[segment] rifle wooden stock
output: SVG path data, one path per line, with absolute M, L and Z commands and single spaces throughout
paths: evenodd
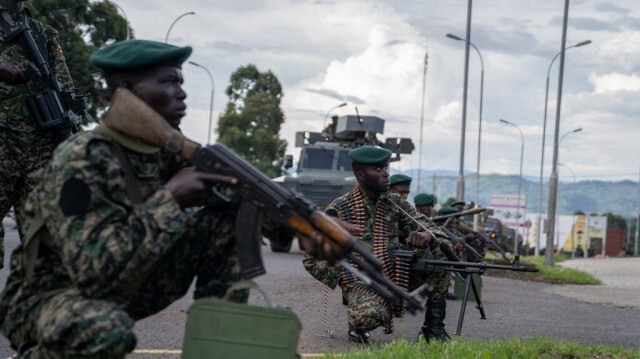
M 102 120 L 105 124 L 116 131 L 130 135 L 156 147 L 167 149 L 177 152 L 168 147 L 172 144 L 176 144 L 181 156 L 186 159 L 190 159 L 196 150 L 201 145 L 188 139 L 179 131 L 171 127 L 164 119 L 164 118 L 129 90 L 125 88 L 119 88 L 112 97 L 110 107 Z
M 382 274 L 382 264 L 371 252 L 359 245 L 351 234 L 339 225 L 336 221 L 318 210 L 312 202 L 280 186 L 221 144 L 202 147 L 197 143 L 188 139 L 180 132 L 169 125 L 164 118 L 152 109 L 129 90 L 122 88 L 113 95 L 111 107 L 103 119 L 103 123 L 113 129 L 138 139 L 148 144 L 179 154 L 193 163 L 199 171 L 224 175 L 236 178 L 238 182 L 234 188 L 241 194 L 243 202 L 250 201 L 252 206 L 239 206 L 247 208 L 247 214 L 258 207 L 262 213 L 276 222 L 287 226 L 297 232 L 303 238 L 319 238 L 325 243 L 329 243 L 337 258 L 347 258 L 357 265 L 358 270 L 350 266 L 348 270 L 373 279 L 370 286 L 388 300 L 395 301 L 407 301 L 411 312 L 423 309 L 421 303 Z M 252 253 L 239 253 L 240 264 L 244 278 L 250 278 L 264 273 L 260 252 L 260 241 L 249 232 L 247 238 L 237 238 L 236 249 Z M 243 230 L 237 226 L 252 225 L 239 221 L 236 225 L 238 231 Z M 344 260 L 340 262 L 344 267 L 350 265 Z

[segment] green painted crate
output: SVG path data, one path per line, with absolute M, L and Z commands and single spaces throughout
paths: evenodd
M 301 326 L 300 320 L 291 310 L 284 308 L 274 308 L 254 306 L 229 302 L 217 299 L 202 299 L 197 301 L 189 308 L 188 313 L 182 358 L 187 359 L 227 358 L 275 359 L 298 357 L 296 352 Z

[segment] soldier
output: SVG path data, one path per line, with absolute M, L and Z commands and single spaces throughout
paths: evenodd
M 136 340 L 132 330 L 135 321 L 158 312 L 185 294 L 196 276 L 195 298 L 223 296 L 232 283 L 240 279 L 234 236 L 236 203 L 212 205 L 212 184 L 234 184 L 235 178 L 198 172 L 173 153 L 146 144 L 101 124 L 97 129 L 78 134 L 59 146 L 45 172 L 45 178 L 30 195 L 25 209 L 25 242 L 13 252 L 10 278 L 0 298 L 0 328 L 21 358 L 123 358 L 135 348 Z M 112 44 L 91 55 L 90 62 L 103 70 L 111 95 L 120 87 L 128 89 L 167 121 L 170 126 L 177 129 L 186 110 L 181 64 L 191 55 L 192 47 L 179 47 L 145 40 L 130 40 Z M 233 293 L 232 301 L 247 302 L 247 291 Z M 141 121 L 133 115 L 127 121 Z
M 389 177 L 390 182 L 389 191 L 391 193 L 395 193 L 399 195 L 404 199 L 407 200 L 410 193 L 410 186 L 412 181 L 412 177 L 401 174 L 394 174 Z
M 436 197 L 431 194 L 421 193 L 414 197 L 414 202 L 416 211 L 423 214 L 427 217 L 432 217 L 433 211 L 437 201 Z
M 0 109 L 0 270 L 4 265 L 4 241 L 5 230 L 1 222 L 13 205 L 15 212 L 15 218 L 21 238 L 23 233 L 20 225 L 27 195 L 36 185 L 40 178 L 39 172 L 47 163 L 55 147 L 61 139 L 54 137 L 51 131 L 38 130 L 34 120 L 30 115 L 25 102 L 28 95 L 24 66 L 28 61 L 20 43 L 4 41 L 8 34 L 22 25 L 28 24 L 31 29 L 32 35 L 42 53 L 43 57 L 49 64 L 61 87 L 73 86 L 58 39 L 57 32 L 52 28 L 33 19 L 23 5 L 23 1 L 9 0 L 0 0 L 0 24 L 4 33 L 0 45 Z
M 448 230 L 449 230 L 462 240 L 469 244 L 475 251 L 483 257 L 485 253 L 485 247 L 476 233 L 472 231 L 467 233 L 461 229 L 461 218 L 450 217 L 443 221 L 442 225 L 446 226 Z M 462 250 L 459 250 L 459 254 L 462 260 L 470 262 L 480 262 L 481 259 Z M 451 206 L 442 207 L 438 212 L 438 216 L 455 214 L 461 212 L 456 208 Z
M 450 245 L 445 235 L 399 195 L 389 193 L 389 182 L 388 164 L 392 152 L 382 148 L 371 146 L 363 146 L 349 151 L 349 156 L 353 164 L 353 170 L 358 183 L 352 191 L 334 200 L 326 209 L 326 213 L 354 225 L 360 229 L 359 239 L 373 250 L 376 257 L 382 261 L 384 274 L 391 279 L 398 275 L 389 260 L 389 251 L 395 249 L 415 250 L 424 256 L 426 243 L 439 260 L 446 258 L 439 250 L 439 245 Z M 381 326 L 385 326 L 385 333 L 391 333 L 393 329 L 392 319 L 399 314 L 398 310 L 351 273 L 328 265 L 329 264 L 306 255 L 303 261 L 305 269 L 317 279 L 333 289 L 338 285 L 341 287 L 346 304 L 349 324 L 348 335 L 349 340 L 359 342 L 368 342 L 371 330 Z M 416 288 L 426 280 L 432 290 L 428 292 L 428 297 L 424 323 L 420 331 L 427 341 L 432 338 L 446 341 L 449 337 L 444 329 L 444 322 L 446 307 L 445 295 L 448 284 L 448 273 L 410 272 L 409 289 Z M 439 237 L 433 238 L 416 222 L 419 221 Z

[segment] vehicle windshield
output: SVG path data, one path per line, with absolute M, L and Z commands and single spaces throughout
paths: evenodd
M 324 149 L 305 149 L 303 154 L 302 165 L 303 168 L 316 169 L 328 170 L 332 169 L 333 159 L 333 151 Z
M 352 171 L 352 162 L 348 155 L 348 151 L 340 151 L 339 153 L 338 160 L 337 169 L 342 172 L 351 171 Z

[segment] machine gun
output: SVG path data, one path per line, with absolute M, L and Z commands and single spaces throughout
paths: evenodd
M 80 114 L 90 121 L 92 120 L 87 110 L 85 98 L 77 94 L 78 90 L 74 88 L 61 89 L 48 63 L 43 56 L 35 42 L 28 24 L 23 24 L 7 36 L 5 42 L 9 43 L 13 41 L 19 43 L 29 61 L 24 71 L 30 95 L 26 100 L 26 104 L 38 130 L 47 130 L 53 132 L 55 137 L 62 139 L 66 138 L 77 131 L 77 126 L 81 123 Z
M 416 253 L 412 251 L 399 250 L 391 251 L 390 256 L 395 260 L 408 261 L 411 270 L 425 272 L 453 272 L 460 276 L 465 282 L 465 289 L 460 312 L 457 329 L 455 334 L 460 335 L 470 288 L 472 289 L 476 300 L 476 307 L 479 311 L 481 315 L 481 319 L 486 319 L 486 315 L 480 297 L 479 292 L 473 280 L 473 275 L 482 275 L 486 269 L 517 271 L 518 272 L 539 272 L 539 269 L 532 267 L 523 267 L 518 264 L 510 265 L 495 265 L 482 262 L 478 263 L 474 262 L 462 262 L 457 257 L 446 245 L 441 245 L 440 248 L 449 260 L 445 261 L 432 259 L 430 252 L 426 253 L 428 258 L 422 258 Z
M 261 223 L 264 215 L 274 221 L 291 229 L 304 238 L 321 238 L 323 243 L 329 243 L 337 257 L 344 258 L 339 262 L 341 266 L 355 274 L 384 298 L 395 303 L 407 301 L 409 310 L 413 313 L 416 309 L 423 310 L 421 303 L 382 274 L 382 264 L 371 252 L 359 245 L 353 237 L 333 219 L 318 210 L 314 204 L 303 197 L 281 187 L 221 144 L 204 147 L 184 137 L 180 132 L 173 128 L 157 113 L 127 89 L 119 89 L 113 97 L 111 107 L 101 122 L 113 129 L 137 138 L 145 142 L 177 154 L 191 161 L 199 171 L 235 177 L 238 181 L 234 189 L 242 196 L 237 216 L 243 220 L 236 223 L 237 234 L 236 245 L 243 277 L 249 279 L 265 273 L 261 253 Z M 354 268 L 345 259 L 352 261 L 359 269 Z

